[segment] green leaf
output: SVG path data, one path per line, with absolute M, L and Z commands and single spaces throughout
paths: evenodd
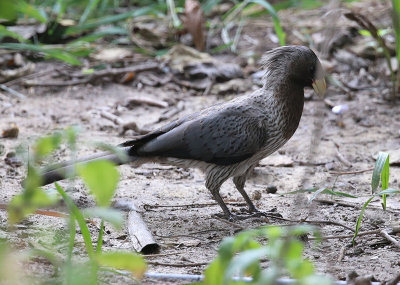
M 35 157 L 37 160 L 47 156 L 48 155 L 58 148 L 62 140 L 62 135 L 59 133 L 53 133 L 55 134 L 49 136 L 43 137 L 38 139 L 33 147 Z
M 358 234 L 361 221 L 366 208 L 368 205 L 372 200 L 375 196 L 374 194 L 373 196 L 368 199 L 366 203 L 364 203 L 364 204 L 361 211 L 357 221 L 356 226 L 355 232 L 352 241 L 354 245 L 355 242 L 355 238 L 356 238 Z
M 286 34 L 284 33 L 282 28 L 280 24 L 279 18 L 275 10 L 271 4 L 267 1 L 263 0 L 248 0 L 248 2 L 258 4 L 265 8 L 270 14 L 272 17 L 274 23 L 275 31 L 277 35 L 281 45 L 285 45 L 285 40 Z
M 95 8 L 97 7 L 99 0 L 89 0 L 89 2 L 84 11 L 80 19 L 79 24 L 83 24 L 87 20 L 88 16 L 92 13 Z
M 57 183 L 55 183 L 56 188 L 57 190 L 63 198 L 69 209 L 70 213 L 74 216 L 77 221 L 82 233 L 83 238 L 85 243 L 86 249 L 90 258 L 92 259 L 94 255 L 94 251 L 93 247 L 90 233 L 83 215 L 73 201 Z
M 127 252 L 104 252 L 97 255 L 96 259 L 99 265 L 103 266 L 110 267 L 117 269 L 128 270 L 137 278 L 142 278 L 147 268 L 147 266 L 143 258 L 139 255 Z
M 291 269 L 292 276 L 296 279 L 304 278 L 304 277 L 312 275 L 314 271 L 314 267 L 312 262 L 306 259 L 301 262 L 299 262 L 297 266 Z
M 376 161 L 372 177 L 371 183 L 372 193 L 375 193 L 379 185 L 380 180 L 381 178 L 381 174 L 385 167 L 387 167 L 385 171 L 389 172 L 388 168 L 389 168 L 389 154 L 384 152 L 379 152 L 378 157 Z M 388 174 L 386 178 L 384 179 L 388 179 Z M 382 184 L 384 183 L 382 180 Z
M 103 18 L 94 19 L 80 25 L 69 27 L 66 33 L 68 35 L 72 35 L 88 30 L 94 29 L 100 26 L 105 25 L 124 20 L 129 18 L 133 18 L 153 13 L 157 11 L 157 5 L 152 5 L 150 6 L 144 7 L 132 10 L 125 13 L 109 16 L 101 17 Z
M 79 127 L 75 127 L 77 126 L 73 127 L 67 127 L 64 131 L 64 136 L 66 137 L 67 141 L 70 146 L 74 146 L 76 144 L 77 136 L 79 132 Z
M 319 194 L 329 194 L 329 195 L 345 197 L 350 198 L 356 198 L 358 197 L 347 193 L 338 191 L 334 191 L 328 188 L 310 188 L 306 189 L 302 189 L 286 193 L 284 194 L 289 194 L 308 193 L 314 193 L 318 191 L 321 191 L 317 193 Z M 313 194 L 312 199 L 315 199 L 314 195 Z M 322 191 L 320 190 L 323 189 Z
M 264 247 L 254 249 L 250 249 L 240 253 L 233 259 L 229 265 L 228 269 L 226 270 L 224 280 L 224 284 L 228 284 L 234 275 L 234 274 L 238 274 L 239 276 L 243 276 L 246 271 L 252 266 L 252 275 L 257 275 L 260 270 L 259 266 L 253 267 L 255 264 L 259 264 L 259 260 L 267 255 L 269 252 L 268 248 Z
M 1 0 L 0 3 L 0 20 L 13 21 L 17 20 L 17 15 L 18 17 L 17 11 L 15 5 L 13 1 L 7 1 Z
M 31 214 L 35 212 L 38 208 L 42 207 L 46 207 L 52 205 L 57 202 L 57 199 L 53 196 L 48 195 L 46 192 L 39 188 L 29 191 L 25 191 L 21 194 L 14 196 L 8 206 L 8 221 L 11 225 L 17 223 Z
M 384 190 L 380 192 L 375 194 L 377 196 L 379 195 L 380 196 L 394 194 L 400 194 L 400 190 L 392 189 L 387 189 L 385 190 Z
M 102 218 L 101 219 L 110 223 L 117 229 L 121 229 L 122 226 L 124 221 L 124 218 L 121 212 L 121 211 L 109 208 L 99 207 L 95 207 L 91 208 L 88 208 L 82 211 L 83 215 L 87 218 L 92 217 Z
M 292 240 L 289 244 L 286 257 L 288 261 L 296 259 L 302 259 L 303 245 L 300 241 L 296 240 Z
M 1 45 L 0 43 L 0 48 L 15 50 L 29 51 L 33 52 L 42 53 L 51 58 L 55 58 L 63 61 L 72 65 L 80 65 L 81 63 L 76 57 L 71 54 L 60 49 L 46 47 L 46 46 L 30 44 L 20 43 L 2 43 Z
M 100 160 L 96 161 L 93 161 L 83 165 L 78 165 L 77 167 L 79 175 L 82 177 L 86 185 L 94 196 L 98 205 L 105 207 L 109 206 L 112 198 L 116 189 L 119 179 L 119 173 L 116 168 L 115 165 L 108 161 L 104 160 Z
M 205 277 L 204 278 L 204 285 L 207 285 L 222 284 L 225 270 L 228 264 L 229 263 L 225 262 L 224 265 L 221 260 L 221 256 L 218 256 L 215 260 L 210 263 L 204 273 Z
M 19 34 L 9 30 L 4 26 L 2 25 L 0 25 L 0 39 L 4 37 L 10 37 L 15 39 L 19 41 L 20 42 L 25 42 L 26 40 Z M 0 6 L 1 8 L 1 4 Z
M 33 6 L 22 0 L 14 0 L 14 4 L 16 11 L 21 13 L 27 16 L 29 16 L 43 23 L 45 23 L 47 22 L 47 18 L 45 14 L 42 13 Z

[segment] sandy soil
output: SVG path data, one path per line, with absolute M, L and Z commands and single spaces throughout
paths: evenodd
M 254 202 L 260 210 L 266 211 L 274 209 L 285 218 L 339 222 L 354 229 L 362 205 L 371 195 L 370 183 L 372 171 L 343 175 L 333 174 L 337 172 L 366 170 L 374 166 L 374 156 L 380 151 L 394 151 L 400 147 L 400 116 L 398 103 L 389 102 L 383 99 L 384 87 L 370 84 L 368 88 L 347 93 L 331 85 L 327 98 L 336 105 L 347 105 L 349 110 L 338 116 L 314 96 L 306 102 L 300 126 L 292 139 L 274 155 L 262 161 L 246 184 L 246 189 L 251 197 L 262 196 Z M 31 144 L 36 138 L 71 125 L 79 125 L 81 129 L 79 154 L 85 155 L 93 152 L 92 142 L 102 142 L 115 145 L 128 138 L 119 136 L 119 127 L 99 115 L 103 111 L 112 112 L 127 121 L 134 121 L 142 129 L 152 129 L 165 123 L 157 121 L 166 109 L 146 106 L 137 106 L 130 110 L 119 106 L 124 99 L 134 96 L 146 97 L 169 102 L 171 107 L 183 104 L 184 109 L 167 120 L 171 120 L 215 103 L 241 95 L 232 93 L 227 96 L 210 95 L 205 96 L 171 85 L 141 88 L 106 82 L 93 86 L 87 85 L 64 88 L 18 88 L 29 97 L 20 100 L 10 97 L 0 97 L 0 129 L 4 129 L 13 122 L 20 128 L 18 139 L 1 139 L 0 143 L 6 148 L 0 162 L 0 200 L 7 202 L 17 193 L 21 191 L 20 183 L 25 175 L 25 168 L 8 166 L 4 161 L 5 153 L 12 151 L 21 143 Z M 150 272 L 202 274 L 206 266 L 190 266 L 190 263 L 210 262 L 216 255 L 217 248 L 223 238 L 235 234 L 241 227 L 247 229 L 268 224 L 283 224 L 280 220 L 255 218 L 237 222 L 238 227 L 217 219 L 213 215 L 221 212 L 204 185 L 202 172 L 152 164 L 147 164 L 137 169 L 129 166 L 120 166 L 121 178 L 115 199 L 131 199 L 143 210 L 142 215 L 161 247 L 161 255 L 145 258 L 151 262 L 167 263 L 172 266 L 149 265 Z M 343 280 L 353 270 L 362 275 L 372 275 L 379 281 L 391 279 L 400 272 L 400 250 L 379 235 L 368 235 L 358 238 L 357 244 L 352 248 L 350 238 L 327 239 L 316 247 L 311 242 L 306 244 L 306 254 L 315 264 L 318 272 L 329 274 L 334 278 Z M 0 237 L 12 239 L 18 248 L 26 248 L 30 246 L 29 242 L 50 243 L 66 229 L 63 219 L 31 215 L 18 230 L 9 232 L 4 229 L 7 219 L 5 211 L 0 211 Z M 377 198 L 366 211 L 360 231 L 389 228 L 399 224 L 400 210 L 400 196 L 388 198 L 388 206 L 392 211 L 383 212 L 380 208 L 380 202 Z M 284 195 L 289 192 L 310 186 L 331 188 L 357 196 L 357 199 L 337 198 L 354 206 L 346 206 L 336 203 L 332 197 L 323 194 L 317 198 L 334 202 L 330 204 L 315 201 L 307 203 L 312 194 Z M 119 232 L 107 225 L 104 240 L 104 249 L 134 249 L 125 229 Z M 93 205 L 93 201 L 84 188 L 82 182 L 78 181 L 68 192 L 81 208 Z M 230 180 L 222 186 L 221 193 L 226 202 L 244 202 Z M 339 72 L 344 63 L 336 64 L 333 72 L 339 78 L 348 82 L 357 77 L 370 83 L 360 72 L 349 67 L 348 72 Z M 27 266 L 37 277 L 50 276 L 53 272 L 50 266 L 38 259 Z M 351 231 L 340 226 L 323 224 L 318 225 L 325 236 L 350 235 Z M 400 189 L 400 167 L 390 166 L 390 187 Z M 108 283 L 134 283 L 129 278 L 113 275 L 105 275 L 103 282 Z M 234 212 L 243 212 L 245 207 L 229 204 L 230 209 Z M 277 194 L 268 194 L 266 188 L 272 185 L 278 188 Z M 145 279 L 144 284 L 167 284 L 153 279 Z M 53 62 L 36 66 L 41 69 L 50 68 Z M 57 159 L 62 159 L 67 152 L 59 152 Z M 188 264 L 183 267 L 173 267 L 177 264 Z M 188 204 L 195 206 L 168 207 Z M 68 182 L 62 182 L 62 186 L 69 187 Z M 77 253 L 84 247 L 78 244 Z M 206 202 L 213 205 L 200 206 Z M 182 283 L 171 281 L 170 285 Z M 310 157 L 310 146 L 314 154 Z M 322 129 L 318 131 L 318 125 L 322 125 Z M 247 76 L 244 81 L 251 82 Z

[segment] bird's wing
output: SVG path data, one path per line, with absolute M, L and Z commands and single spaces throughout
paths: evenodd
M 136 148 L 136 154 L 141 155 L 148 156 L 152 155 L 185 159 L 193 159 L 221 165 L 228 165 L 237 163 L 250 157 L 261 149 L 267 138 L 267 134 L 265 126 L 263 123 L 261 111 L 253 110 L 248 110 L 241 112 L 233 108 L 223 108 L 216 111 L 215 109 L 210 112 L 202 113 L 196 117 L 185 121 L 166 132 L 155 136 L 138 148 Z

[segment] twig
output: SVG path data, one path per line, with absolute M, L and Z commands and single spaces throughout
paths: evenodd
M 327 165 L 325 164 L 329 163 L 333 161 L 321 162 L 312 162 L 298 161 L 294 161 L 294 162 L 299 164 L 301 166 L 314 166 Z
M 147 263 L 152 265 L 159 266 L 177 267 L 189 267 L 204 266 L 209 264 L 211 262 L 193 263 L 167 263 L 157 262 L 147 261 Z
M 47 70 L 34 73 L 23 76 L 21 76 L 17 78 L 6 82 L 5 84 L 8 86 L 12 86 L 18 83 L 23 80 L 30 79 L 36 77 L 40 76 L 38 75 L 43 75 L 51 73 L 58 70 L 52 68 Z
M 400 249 L 400 242 L 395 239 L 388 234 L 385 230 L 381 230 L 380 233 L 380 234 L 393 244 L 394 246 Z
M 308 240 L 317 240 L 321 239 L 325 240 L 330 239 L 337 239 L 348 238 L 352 238 L 355 236 L 352 234 L 348 234 L 350 235 L 337 235 L 327 236 L 323 236 L 316 238 L 318 237 L 309 237 Z M 370 230 L 372 231 L 367 231 L 358 233 L 357 236 L 362 236 L 369 235 L 378 234 L 382 231 L 380 230 Z
M 206 230 L 194 232 L 189 233 L 185 234 L 175 235 L 164 235 L 154 234 L 155 236 L 163 238 L 174 238 L 185 237 L 189 237 L 193 238 L 202 239 L 201 237 L 197 237 L 194 235 L 202 234 L 206 233 L 213 232 L 230 231 L 226 229 L 212 229 L 210 230 Z
M 159 64 L 156 62 L 149 62 L 141 64 L 127 67 L 123 68 L 115 68 L 97 71 L 95 71 L 89 75 L 81 74 L 72 74 L 72 76 L 77 77 L 85 77 L 82 79 L 75 79 L 67 81 L 43 82 L 24 81 L 24 86 L 69 86 L 82 84 L 89 83 L 97 79 L 108 76 L 113 76 L 131 72 L 137 73 L 158 68 Z
M 336 204 L 341 206 L 354 208 L 356 209 L 360 209 L 361 207 L 361 206 L 356 204 L 345 202 L 339 201 L 335 201 L 323 199 L 314 199 L 313 201 L 326 204 L 334 205 Z M 391 213 L 398 213 L 400 210 L 400 209 L 392 209 L 386 208 L 386 210 L 384 211 Z M 368 207 L 369 209 L 380 210 L 383 208 L 379 206 L 369 205 Z
M 119 117 L 111 113 L 106 111 L 102 111 L 100 114 L 100 116 L 109 120 L 113 122 L 114 124 L 119 125 L 124 125 L 125 123 L 126 122 Z
M 170 253 L 154 254 L 150 254 L 145 256 L 146 258 L 159 257 L 170 256 L 175 255 L 173 256 L 177 255 L 186 253 L 181 251 L 178 251 Z
M 100 116 L 113 122 L 113 123 L 117 125 L 122 126 L 122 131 L 121 129 L 120 135 L 124 135 L 127 130 L 132 130 L 137 133 L 140 134 L 145 134 L 149 132 L 149 130 L 147 130 L 139 128 L 135 122 L 127 122 L 120 118 L 121 117 L 116 116 L 111 113 L 106 111 L 102 111 L 100 114 Z
M 330 172 L 330 174 L 335 175 L 343 175 L 358 174 L 370 171 L 371 171 L 375 168 L 369 168 L 367 169 L 355 171 L 351 171 L 339 172 Z
M 219 217 L 215 215 L 214 214 L 213 218 L 225 223 L 234 227 L 241 230 L 244 230 L 245 228 L 233 222 L 231 222 L 225 219 Z
M 132 104 L 137 105 L 143 105 L 141 104 L 152 106 L 163 108 L 167 108 L 169 105 L 167 102 L 159 100 L 149 98 L 137 97 L 133 97 L 127 99 L 125 104 L 123 105 L 128 106 Z
M 340 152 L 338 148 L 336 148 L 336 155 L 340 162 L 341 161 L 345 166 L 350 167 L 352 167 L 351 161 L 350 163 Z
M 199 204 L 201 203 L 197 203 L 193 204 L 189 204 L 173 205 L 157 205 L 143 204 L 143 208 L 146 210 L 150 210 L 153 208 L 179 208 L 183 207 L 188 208 L 201 208 L 211 206 L 215 206 L 219 204 L 217 203 L 205 203 Z M 247 204 L 243 202 L 226 202 L 224 203 L 228 205 L 240 206 L 244 206 Z
M 341 262 L 343 260 L 345 252 L 346 247 L 344 246 L 342 246 L 340 251 L 339 254 L 338 258 L 338 262 Z
M 50 86 L 57 87 L 72 86 L 89 83 L 91 81 L 95 79 L 92 77 L 86 77 L 88 78 L 77 80 L 77 79 L 66 81 L 61 81 L 57 82 L 57 81 L 52 82 L 50 81 L 46 82 L 42 82 L 26 81 L 23 84 L 28 87 L 43 87 Z
M 15 90 L 10 88 L 3 84 L 0 84 L 0 88 L 5 91 L 19 98 L 20 99 L 25 99 L 26 97 L 26 96 L 19 92 L 15 91 Z
M 349 230 L 353 232 L 355 232 L 355 230 L 341 223 L 332 221 L 318 220 L 314 221 L 310 221 L 304 220 L 306 221 L 300 220 L 299 219 L 299 223 L 303 223 L 316 224 L 322 224 L 333 225 L 340 226 Z

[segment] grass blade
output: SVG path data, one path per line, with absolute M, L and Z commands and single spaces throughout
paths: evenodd
M 4 44 L 0 44 L 0 48 L 15 50 L 28 51 L 40 53 L 42 53 L 49 57 L 58 59 L 63 61 L 72 65 L 81 65 L 81 63 L 76 57 L 69 53 L 59 50 L 61 49 L 48 48 L 45 46 L 31 44 L 19 43 L 2 43 Z
M 159 10 L 159 5 L 153 5 L 133 10 L 125 13 L 109 16 L 107 16 L 97 19 L 90 20 L 83 24 L 71 27 L 66 31 L 66 35 L 72 35 L 77 34 L 84 31 L 94 29 L 102 25 L 105 25 L 131 18 L 153 13 Z
M 47 21 L 48 20 L 46 15 L 40 11 L 35 8 L 35 6 L 28 4 L 27 1 L 19 0 L 18 0 L 14 2 L 15 8 L 17 11 L 23 14 L 31 17 L 41 22 L 42 23 L 46 23 Z
M 181 25 L 181 21 L 180 21 L 178 16 L 177 15 L 174 0 L 167 0 L 166 2 L 170 12 L 173 24 L 174 27 L 176 28 L 180 26 Z
M 26 40 L 19 34 L 9 30 L 6 27 L 2 25 L 0 25 L 0 39 L 4 37 L 10 37 L 15 39 L 19 41 L 20 42 L 25 42 Z
M 379 185 L 379 184 L 381 177 L 382 172 L 386 165 L 387 163 L 387 169 L 384 171 L 387 171 L 387 177 L 385 173 L 385 182 L 382 181 L 382 185 L 387 182 L 389 170 L 388 171 L 389 165 L 389 154 L 384 152 L 379 152 L 374 169 L 371 182 L 372 193 L 375 193 Z
M 73 201 L 57 183 L 55 183 L 56 188 L 58 192 L 63 198 L 69 209 L 70 213 L 74 215 L 76 219 L 81 230 L 86 248 L 87 252 L 91 260 L 94 256 L 94 251 L 91 238 L 89 229 L 88 228 L 82 213 L 80 211 Z
M 90 0 L 88 5 L 86 7 L 79 21 L 79 24 L 83 24 L 87 20 L 88 16 L 92 13 L 95 8 L 97 7 L 99 0 Z
M 352 240 L 353 246 L 355 242 L 355 238 L 356 238 L 358 234 L 361 221 L 364 213 L 368 205 L 372 200 L 375 196 L 374 194 L 373 196 L 368 199 L 367 201 L 363 206 L 360 214 L 357 221 L 356 226 L 355 232 Z
M 97 254 L 101 253 L 101 251 L 103 242 L 102 238 L 103 240 L 104 226 L 104 220 L 101 220 L 100 230 L 99 230 L 97 246 L 96 247 L 96 252 Z
M 338 191 L 334 191 L 328 188 L 309 188 L 307 189 L 302 189 L 286 193 L 284 194 L 289 194 L 308 193 L 313 193 L 322 189 L 324 190 L 318 193 L 319 194 L 327 194 L 335 196 L 345 197 L 350 198 L 356 198 L 358 197 L 347 193 Z M 314 196 L 313 199 L 315 198 Z
M 263 0 L 249 0 L 249 2 L 258 4 L 265 8 L 270 14 L 272 17 L 276 34 L 277 34 L 279 41 L 281 45 L 285 45 L 285 39 L 286 35 L 283 30 L 280 24 L 280 21 L 277 13 L 273 6 L 267 1 Z

